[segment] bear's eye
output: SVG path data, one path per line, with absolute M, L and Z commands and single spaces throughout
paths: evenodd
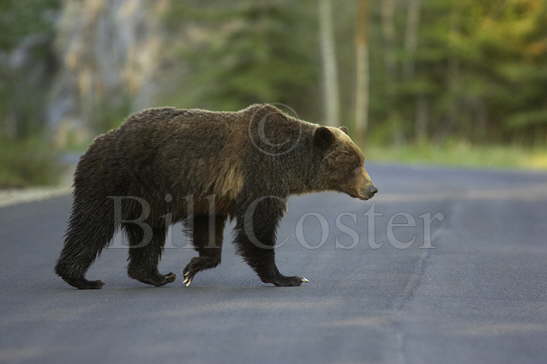
M 352 170 L 352 174 L 355 175 L 357 175 L 361 173 L 361 166 L 357 167 Z

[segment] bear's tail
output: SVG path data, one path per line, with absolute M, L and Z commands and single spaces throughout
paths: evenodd
M 98 206 L 98 200 L 88 204 L 79 203 L 75 198 L 67 231 L 65 235 L 64 247 L 58 260 L 55 269 L 56 274 L 71 285 L 79 289 L 100 289 L 103 285 L 103 281 L 90 281 L 85 278 L 85 274 L 92 263 L 113 237 L 115 229 L 113 214 L 112 209 L 107 207 L 106 200 Z

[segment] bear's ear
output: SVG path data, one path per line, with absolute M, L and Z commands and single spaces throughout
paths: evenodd
M 338 128 L 346 134 L 349 135 L 349 131 L 346 127 L 342 126 L 343 127 Z
M 314 137 L 314 144 L 320 148 L 325 149 L 326 149 L 331 146 L 334 142 L 335 141 L 335 137 L 333 133 L 326 127 L 320 127 L 315 130 Z

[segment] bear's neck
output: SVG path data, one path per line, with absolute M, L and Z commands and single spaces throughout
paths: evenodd
M 285 189 L 285 195 L 295 195 L 318 192 L 320 189 L 316 182 L 317 173 L 320 167 L 321 157 L 314 152 L 312 143 L 314 139 L 304 137 L 294 151 L 285 155 L 279 157 L 275 163 L 277 168 L 275 172 L 283 182 L 283 186 Z

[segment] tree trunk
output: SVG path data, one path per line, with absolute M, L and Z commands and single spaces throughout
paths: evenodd
M 383 55 L 384 53 L 384 67 L 385 97 L 387 108 L 386 118 L 385 122 L 389 124 L 392 131 L 392 139 L 395 145 L 399 145 L 403 144 L 404 135 L 400 120 L 401 119 L 397 108 L 397 104 L 395 86 L 398 80 L 397 69 L 397 64 L 395 55 L 396 39 L 395 14 L 396 8 L 396 0 L 383 0 L 381 3 L 381 16 L 382 32 L 384 44 Z
M 383 0 L 381 3 L 381 8 L 382 30 L 384 42 L 384 61 L 386 76 L 387 88 L 392 89 L 393 88 L 390 82 L 394 81 L 396 69 L 396 64 L 394 51 L 395 39 L 395 18 L 396 0 Z
M 421 0 L 408 0 L 408 5 L 406 26 L 405 39 L 405 44 L 404 46 L 407 58 L 404 69 L 405 76 L 406 80 L 414 78 L 415 64 L 415 54 L 417 49 L 418 39 L 418 32 L 420 17 Z
M 417 99 L 416 111 L 415 134 L 415 141 L 420 144 L 427 142 L 427 128 L 429 116 L 428 111 L 428 105 L 427 100 L 424 95 L 419 95 Z
M 334 34 L 332 18 L 332 5 L 331 0 L 319 0 L 319 11 L 320 41 L 323 69 L 323 86 L 325 115 L 324 116 L 326 124 L 334 126 L 339 125 L 339 101 L 338 80 L 336 56 L 336 52 L 334 40 Z
M 457 127 L 459 118 L 460 108 L 459 86 L 461 78 L 460 65 L 460 61 L 456 53 L 452 51 L 449 55 L 447 74 L 448 78 L 447 92 L 450 98 L 450 106 L 448 110 L 447 121 L 445 128 L 445 138 L 455 132 L 458 132 Z M 457 7 L 453 5 L 450 21 L 450 31 L 454 34 L 459 33 L 459 16 Z
M 415 60 L 418 42 L 418 33 L 420 17 L 421 0 L 408 0 L 408 5 L 406 27 L 404 49 L 405 47 L 406 59 L 403 70 L 405 80 L 409 82 L 413 81 L 415 76 Z M 423 142 L 427 136 L 425 135 L 427 128 L 426 105 L 424 95 L 420 94 L 416 96 L 415 105 L 415 117 L 414 121 L 415 139 L 418 142 Z
M 369 94 L 369 69 L 368 46 L 368 0 L 357 0 L 356 33 L 355 38 L 356 60 L 356 79 L 355 102 L 355 131 L 359 139 L 364 139 L 368 124 Z

